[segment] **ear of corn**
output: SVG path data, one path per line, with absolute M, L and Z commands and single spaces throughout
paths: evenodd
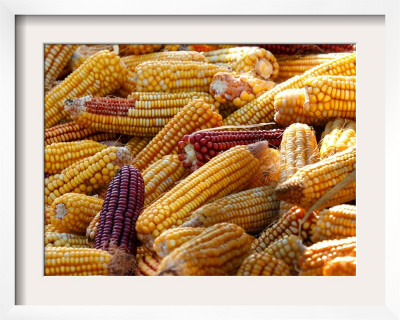
M 338 257 L 331 260 L 327 262 L 323 269 L 323 275 L 326 276 L 356 276 L 356 257 L 349 256 L 346 256 L 342 257 Z
M 356 54 L 352 53 L 343 57 L 338 58 L 317 66 L 307 71 L 302 76 L 297 76 L 276 86 L 272 89 L 266 92 L 258 98 L 245 105 L 223 120 L 225 125 L 241 125 L 254 124 L 264 122 L 269 122 L 273 121 L 274 115 L 274 99 L 277 94 L 283 90 L 300 88 L 304 87 L 304 81 L 309 78 L 324 75 L 333 75 L 354 76 L 356 73 Z
M 344 151 L 324 159 L 316 163 L 305 166 L 297 171 L 293 176 L 277 187 L 275 191 L 278 198 L 291 204 L 297 205 L 304 208 L 311 208 L 323 195 L 348 176 L 355 170 L 356 160 L 356 147 L 350 147 Z M 348 186 L 341 190 L 327 201 L 318 208 L 320 208 L 332 206 L 350 201 L 355 199 L 356 183 L 354 182 Z
M 60 174 L 56 174 L 45 179 L 45 203 L 50 204 L 58 197 L 64 194 L 71 192 L 85 194 L 89 194 L 93 191 L 97 190 L 111 182 L 112 179 L 118 170 L 124 165 L 132 161 L 128 150 L 124 147 L 108 147 L 90 157 L 84 159 L 64 169 Z
M 157 254 L 159 256 L 163 258 L 169 254 L 175 249 L 179 247 L 186 242 L 201 234 L 205 229 L 201 227 L 194 228 L 190 227 L 179 227 L 177 228 L 169 229 L 156 238 L 154 242 L 153 249 Z
M 315 227 L 312 232 L 312 240 L 314 243 L 319 241 L 333 239 L 340 239 L 355 236 L 356 234 L 356 206 L 352 205 L 339 205 L 327 209 L 321 210 Z
M 283 260 L 275 258 L 275 257 L 267 253 L 263 252 L 264 253 L 255 253 L 247 257 L 243 262 L 240 268 L 237 273 L 237 276 L 290 276 L 290 270 L 287 264 Z
M 58 125 L 47 129 L 45 129 L 45 146 L 55 143 L 75 141 L 83 140 L 102 141 L 116 139 L 117 135 L 112 133 L 108 133 L 100 132 L 94 129 L 90 128 L 85 128 L 81 127 L 75 122 L 72 121 L 67 123 Z
M 158 51 L 162 48 L 162 45 L 158 44 L 119 44 L 118 47 L 119 55 L 121 56 L 138 55 L 147 54 Z
M 279 205 L 279 201 L 274 194 L 275 185 L 262 187 L 247 190 L 229 195 L 225 197 L 204 205 L 192 213 L 189 221 L 185 222 L 182 226 L 207 227 L 223 222 L 233 223 L 243 228 L 248 233 L 254 233 L 262 231 L 264 228 L 274 222 L 278 214 Z
M 101 209 L 95 240 L 95 248 L 110 251 L 118 249 L 131 254 L 135 254 L 137 245 L 137 241 L 135 229 L 135 223 L 143 207 L 144 199 L 144 184 L 143 179 L 139 171 L 131 165 L 124 165 L 121 169 L 115 176 L 109 185 L 104 203 Z
M 235 47 L 235 45 L 228 45 L 208 44 L 167 44 L 169 45 L 164 45 L 163 50 L 166 51 L 189 51 L 206 52 L 215 50 L 219 49 Z
M 321 76 L 310 78 L 304 81 L 304 88 L 300 89 L 291 89 L 282 91 L 275 96 L 274 107 L 276 111 L 275 120 L 279 125 L 287 126 L 292 123 L 299 122 L 316 125 L 323 125 L 332 120 L 339 118 L 355 119 L 356 113 L 356 77 L 336 76 Z
M 327 123 L 321 137 L 322 142 L 320 147 L 321 159 L 325 158 L 336 153 L 343 151 L 349 147 L 356 145 L 356 124 L 354 121 L 345 119 L 337 119 Z
M 241 107 L 258 97 L 265 92 L 271 89 L 275 86 L 275 82 L 268 80 L 269 81 L 262 80 L 247 74 L 225 73 L 222 72 L 215 74 L 210 85 L 210 92 L 219 103 L 224 104 L 229 103 L 233 105 L 236 109 Z
M 142 276 L 155 276 L 161 261 L 161 258 L 156 255 L 157 254 L 151 253 L 147 253 L 143 255 L 142 255 L 137 258 L 137 274 L 135 275 Z
M 253 253 L 257 252 L 260 253 L 262 252 L 275 241 L 284 237 L 285 236 L 295 235 L 300 237 L 303 242 L 308 242 L 311 236 L 311 233 L 315 226 L 317 218 L 316 212 L 313 212 L 303 224 L 300 223 L 305 216 L 305 210 L 301 208 L 297 207 L 293 207 L 285 213 L 277 222 L 263 231 L 258 238 L 253 241 L 252 246 L 252 251 Z
M 186 176 L 188 172 L 181 166 L 178 155 L 167 155 L 162 158 L 151 165 L 145 170 L 143 172 L 143 177 L 145 185 L 145 196 L 144 207 L 148 206 L 163 194 L 169 190 L 178 182 Z
M 277 148 L 279 147 L 283 131 L 282 129 L 273 129 L 271 130 L 249 131 L 213 131 L 195 132 L 190 135 L 185 135 L 178 144 L 178 153 L 183 166 L 193 172 L 213 158 L 223 152 L 237 145 L 246 145 L 261 141 L 268 141 L 269 146 Z
M 180 225 L 189 217 L 190 213 L 207 202 L 213 201 L 235 192 L 241 191 L 250 177 L 254 174 L 258 165 L 258 159 L 268 147 L 267 142 L 259 142 L 259 143 L 247 146 L 237 146 L 221 154 L 193 173 L 183 180 L 160 198 L 144 210 L 137 221 L 136 228 L 140 240 L 145 243 L 148 248 L 152 247 L 154 239 L 160 235 L 163 231 Z
M 88 248 L 91 246 L 86 243 L 86 238 L 87 237 L 74 234 L 54 232 L 45 232 L 45 247 L 60 247 L 83 248 Z
M 86 230 L 86 237 L 89 242 L 93 242 L 95 239 L 95 237 L 97 232 L 98 224 L 100 217 L 100 210 L 93 218 L 90 222 Z
M 125 80 L 127 76 L 127 69 L 121 64 L 119 56 L 114 53 L 106 51 L 101 51 L 89 58 L 76 70 L 72 73 L 59 85 L 47 93 L 45 97 L 45 128 L 49 128 L 58 124 L 62 120 L 64 112 L 63 107 L 65 100 L 88 95 L 101 96 L 105 96 L 113 91 L 121 85 Z
M 132 158 L 135 158 L 140 152 L 151 140 L 151 138 L 145 137 L 132 137 L 126 144 L 125 146 L 128 150 L 130 153 Z
M 337 257 L 343 257 L 347 256 L 354 257 L 356 256 L 356 237 L 350 237 L 345 239 L 335 240 L 329 240 L 321 241 L 307 248 L 307 249 L 302 255 L 299 259 L 299 265 L 301 269 L 300 276 L 319 276 L 323 275 L 323 271 L 326 264 L 330 261 Z
M 54 143 L 50 145 L 45 147 L 45 172 L 53 174 L 61 172 L 65 168 L 80 160 L 93 155 L 102 150 L 106 148 L 106 146 L 100 143 L 94 141 L 88 140 L 82 140 L 80 141 L 66 142 Z
M 274 185 L 279 182 L 280 174 L 280 153 L 278 149 L 269 148 L 259 159 L 259 165 L 256 172 L 247 187 L 250 189 L 254 188 L 267 186 Z
M 292 55 L 297 54 L 314 53 L 347 52 L 351 52 L 356 50 L 356 46 L 352 44 L 256 44 L 260 47 L 270 51 L 274 54 L 285 54 Z
M 51 224 L 54 225 L 57 230 L 64 233 L 71 233 L 79 235 L 85 235 L 86 230 L 91 221 L 100 210 L 103 204 L 103 200 L 94 197 L 73 193 L 67 193 L 55 199 L 51 205 L 50 218 Z
M 177 115 L 168 122 L 164 127 L 136 157 L 133 163 L 141 172 L 150 165 L 160 159 L 164 156 L 170 154 L 176 154 L 178 150 L 178 143 L 184 135 L 192 133 L 199 130 L 222 126 L 222 117 L 215 111 L 215 106 L 206 102 L 204 99 L 195 99 L 179 111 Z
M 74 71 L 90 57 L 99 52 L 104 50 L 113 51 L 113 45 L 82 45 L 77 47 L 68 63 L 68 69 L 72 72 Z
M 250 248 L 251 242 L 251 237 L 246 234 L 242 228 L 233 224 L 225 223 L 221 223 L 208 228 L 198 236 L 188 241 L 178 248 L 173 251 L 163 259 L 157 271 L 157 275 L 234 275 L 246 257 Z
M 192 61 L 148 61 L 138 65 L 135 70 L 136 75 L 135 80 L 137 83 L 136 91 L 147 92 L 155 91 L 158 92 L 208 92 L 212 77 L 218 72 L 224 72 L 229 71 L 225 68 L 214 64 Z
M 234 72 L 241 73 L 249 73 L 254 76 L 267 80 L 268 79 L 273 80 L 278 76 L 279 70 L 279 66 L 274 56 L 271 52 L 261 48 L 255 47 L 235 47 L 231 48 L 221 49 L 204 53 L 207 59 L 210 63 L 225 64 L 231 67 Z

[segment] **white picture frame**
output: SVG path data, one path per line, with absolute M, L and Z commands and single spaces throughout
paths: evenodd
M 395 130 L 400 119 L 399 96 L 399 30 L 399 3 L 395 1 L 369 0 L 326 1 L 310 0 L 299 2 L 293 2 L 289 0 L 277 1 L 263 1 L 259 0 L 248 3 L 241 1 L 204 1 L 199 4 L 193 1 L 181 1 L 172 3 L 160 1 L 150 1 L 143 3 L 136 1 L 115 1 L 99 4 L 95 1 L 31 1 L 27 0 L 13 1 L 0 0 L 1 48 L 0 52 L 1 130 L 0 180 L 1 185 L 0 196 L 2 207 L 0 211 L 1 299 L 1 319 L 91 319 L 116 318 L 153 319 L 196 319 L 200 318 L 221 319 L 258 319 L 262 318 L 275 319 L 323 318 L 336 319 L 400 319 L 400 314 L 398 304 L 400 300 L 398 271 L 400 267 L 398 245 L 400 244 L 398 231 L 400 208 L 397 198 L 400 193 L 400 174 L 398 166 L 399 152 L 395 147 L 399 143 Z M 173 305 L 168 303 L 157 305 L 87 305 L 83 302 L 78 305 L 69 305 L 64 301 L 58 305 L 16 305 L 16 267 L 15 262 L 17 237 L 15 231 L 16 193 L 21 186 L 16 184 L 16 177 L 26 172 L 16 172 L 15 144 L 19 129 L 15 127 L 15 33 L 16 17 L 26 15 L 132 15 L 241 15 L 291 15 L 328 15 L 359 16 L 380 15 L 385 17 L 385 69 L 386 95 L 384 100 L 385 108 L 385 131 L 374 133 L 383 136 L 376 141 L 385 141 L 385 173 L 384 182 L 385 202 L 383 206 L 385 215 L 385 267 L 383 303 L 370 304 L 369 306 L 345 304 L 335 305 L 330 302 L 326 304 L 288 305 L 284 303 L 272 305 L 233 305 L 216 303 L 208 305 Z M 170 279 L 163 282 L 173 287 L 174 282 Z M 375 289 L 366 283 L 366 291 Z M 371 188 L 376 189 L 381 188 L 372 183 Z M 123 285 L 123 278 L 116 279 Z M 380 172 L 384 169 L 372 168 Z M 56 295 L 55 291 L 48 295 Z M 240 288 L 236 288 L 241 295 Z

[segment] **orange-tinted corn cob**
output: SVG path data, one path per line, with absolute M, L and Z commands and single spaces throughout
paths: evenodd
M 151 140 L 150 138 L 146 137 L 132 137 L 125 145 L 125 146 L 129 151 L 131 155 L 132 158 L 136 157 L 140 152 Z
M 194 211 L 190 216 L 190 220 L 184 223 L 181 227 L 208 227 L 223 222 L 233 223 L 243 228 L 248 233 L 256 233 L 261 231 L 267 226 L 274 222 L 278 214 L 279 205 L 279 201 L 274 194 L 275 185 L 262 187 L 252 189 L 232 194 L 205 205 Z
M 151 165 L 145 170 L 143 172 L 143 177 L 145 185 L 145 195 L 144 206 L 146 207 L 153 202 L 163 194 L 169 190 L 179 181 L 187 175 L 187 171 L 181 165 L 178 155 L 167 155 L 162 158 Z
M 272 185 L 279 182 L 280 174 L 280 153 L 278 149 L 269 148 L 259 159 L 260 163 L 256 172 L 251 180 L 247 186 L 248 189 Z
M 302 242 L 301 238 L 295 235 L 286 235 L 281 238 L 277 240 L 272 243 L 266 248 L 264 252 L 269 254 L 275 257 L 275 258 L 283 260 L 288 266 L 290 270 L 291 274 L 297 274 L 298 270 L 298 259 L 303 253 L 306 249 Z
M 50 87 L 57 78 L 67 64 L 77 46 L 76 45 L 58 44 L 48 44 L 44 46 L 44 84 L 45 90 Z
M 352 146 L 356 146 L 356 124 L 354 121 L 345 119 L 336 119 L 336 120 L 328 122 L 323 133 L 322 132 L 321 141 L 322 141 L 320 151 L 321 159 L 323 159 L 334 154 L 342 151 Z
M 327 262 L 323 269 L 323 275 L 326 276 L 356 276 L 356 257 L 348 256 L 344 256 L 346 257 L 338 257 L 331 260 Z
M 198 92 L 208 92 L 212 77 L 218 72 L 224 72 L 229 71 L 224 67 L 215 65 L 215 64 L 191 61 L 147 61 L 137 66 L 135 71 L 136 75 L 135 79 L 137 83 L 136 91 L 149 92 L 153 91 L 160 92 L 189 92 L 193 91 Z
M 356 50 L 355 45 L 351 44 L 255 44 L 258 46 L 270 51 L 274 54 L 293 54 L 316 53 L 327 53 L 334 52 L 332 53 L 343 52 L 351 52 Z
M 264 253 L 255 253 L 247 257 L 243 262 L 240 268 L 237 273 L 237 276 L 290 276 L 290 270 L 287 264 L 283 260 L 275 258 L 275 257 L 267 253 L 263 252 Z
M 306 71 L 316 66 L 331 60 L 341 57 L 347 53 L 333 53 L 329 54 L 315 54 L 295 56 L 294 55 L 278 56 L 277 60 L 279 64 L 279 73 L 278 80 L 281 82 L 285 81 L 295 76 L 303 74 Z
M 95 141 L 102 141 L 106 140 L 115 139 L 117 135 L 113 133 L 107 133 L 99 132 L 94 129 L 81 127 L 75 122 L 72 121 L 67 123 L 58 125 L 45 130 L 45 146 L 55 143 L 63 142 L 76 141 L 85 139 Z
M 206 58 L 198 52 L 194 51 L 180 51 L 178 52 L 159 52 L 147 54 L 139 55 L 132 55 L 124 57 L 121 60 L 130 71 L 134 72 L 137 65 L 138 65 L 146 61 L 154 60 L 161 61 L 192 61 L 207 62 Z
M 55 228 L 61 232 L 67 233 L 71 233 L 79 235 L 85 235 L 86 230 L 92 220 L 99 211 L 100 211 L 104 201 L 94 197 L 73 193 L 68 193 L 56 198 L 51 205 L 52 209 L 50 218 L 51 224 L 55 226 Z
M 214 110 L 216 109 L 215 105 L 208 103 L 203 99 L 195 99 L 182 108 L 175 117 L 170 120 L 163 128 L 136 157 L 133 163 L 138 169 L 142 171 L 150 165 L 160 159 L 164 156 L 172 153 L 176 154 L 178 150 L 178 143 L 186 134 L 190 134 L 199 130 L 221 126 L 222 124 L 222 117 Z
M 320 211 L 318 219 L 315 227 L 312 232 L 312 237 L 311 239 L 314 243 L 319 241 L 332 239 L 340 239 L 350 237 L 356 235 L 356 206 L 352 205 L 339 205 Z
M 111 181 L 115 174 L 123 165 L 132 161 L 128 150 L 124 147 L 109 147 L 92 156 L 81 161 L 66 168 L 59 174 L 57 174 L 45 179 L 45 203 L 50 204 L 58 197 L 66 193 L 72 192 L 77 193 L 88 194 L 111 182 Z
M 215 74 L 210 85 L 210 92 L 219 103 L 223 104 L 228 102 L 239 108 L 258 97 L 265 92 L 273 88 L 276 84 L 272 81 L 267 81 L 259 79 L 248 74 L 241 74 L 218 72 L 220 73 Z
M 334 155 L 324 159 L 314 164 L 308 165 L 300 169 L 290 178 L 276 188 L 276 194 L 278 198 L 291 204 L 297 205 L 304 208 L 310 208 L 328 191 L 344 179 L 355 170 L 356 162 L 356 147 L 354 146 Z M 356 195 L 356 183 L 355 181 L 337 193 L 318 208 L 328 207 L 354 200 Z
M 347 238 L 338 240 L 327 240 L 319 242 L 307 248 L 307 249 L 299 259 L 299 265 L 301 269 L 300 276 L 318 276 L 323 275 L 323 270 L 326 264 L 331 260 L 337 257 L 351 256 L 354 257 L 356 256 L 356 238 L 354 237 Z
M 257 252 L 261 253 L 272 243 L 277 240 L 287 235 L 294 235 L 299 236 L 304 242 L 308 242 L 311 236 L 311 233 L 315 225 L 317 218 L 315 211 L 310 215 L 304 224 L 300 224 L 306 213 L 304 209 L 297 207 L 293 207 L 288 211 L 273 225 L 265 229 L 258 238 L 253 241 L 252 246 L 252 252 Z
M 175 249 L 179 247 L 186 242 L 199 235 L 205 230 L 205 228 L 199 227 L 180 227 L 176 228 L 170 229 L 164 232 L 158 237 L 154 241 L 153 249 L 161 258 L 165 257 L 169 254 Z
M 50 145 L 45 147 L 45 172 L 53 174 L 61 172 L 65 168 L 80 160 L 93 155 L 102 150 L 106 148 L 106 146 L 100 143 L 94 141 L 88 140 L 82 140 L 80 141 L 66 142 L 54 143 Z
M 127 76 L 127 69 L 120 63 L 120 57 L 113 52 L 106 51 L 101 51 L 89 58 L 76 70 L 71 74 L 59 85 L 47 93 L 45 97 L 45 128 L 49 128 L 58 124 L 63 117 L 64 109 L 63 111 L 64 100 L 76 97 L 81 97 L 87 95 L 104 96 L 110 93 L 120 86 L 125 80 Z
M 317 66 L 307 71 L 302 76 L 297 76 L 276 86 L 272 89 L 266 92 L 256 99 L 242 107 L 225 119 L 224 120 L 224 124 L 229 125 L 241 125 L 254 124 L 264 122 L 271 122 L 274 117 L 274 97 L 280 92 L 287 89 L 304 88 L 304 81 L 309 78 L 324 75 L 337 75 L 352 76 L 356 74 L 356 54 L 354 53 L 327 62 Z
M 86 230 L 86 236 L 89 241 L 94 241 L 97 231 L 99 219 L 100 219 L 100 210 L 93 218 L 90 222 L 89 225 Z
M 299 122 L 316 125 L 324 125 L 330 121 L 339 118 L 355 119 L 356 113 L 356 77 L 336 76 L 320 76 L 310 78 L 304 81 L 305 88 L 299 89 L 290 89 L 282 91 L 275 96 L 274 107 L 277 112 L 275 115 L 275 122 L 286 127 L 292 123 Z
M 271 52 L 261 48 L 255 47 L 235 47 L 233 48 L 221 49 L 204 53 L 207 59 L 210 63 L 225 64 L 232 68 L 233 71 L 239 73 L 249 73 L 253 76 L 272 80 L 278 76 L 279 70 L 279 66 L 274 56 Z
M 80 248 L 58 247 L 45 247 L 45 276 L 78 276 L 101 275 L 109 275 L 108 266 L 111 260 L 111 256 L 108 252 L 90 248 Z
M 80 65 L 90 57 L 97 53 L 97 52 L 105 50 L 112 51 L 114 50 L 113 45 L 82 45 L 77 47 L 68 63 L 68 68 L 71 72 L 76 70 Z
M 146 248 L 145 246 L 141 245 L 139 246 L 138 246 L 136 254 L 136 260 L 140 259 L 139 258 L 139 257 L 149 254 L 154 254 L 154 252 Z
M 267 141 L 270 147 L 278 148 L 280 144 L 283 131 L 282 129 L 273 129 L 271 130 L 247 131 L 212 131 L 196 132 L 190 135 L 185 135 L 178 144 L 179 159 L 182 161 L 182 165 L 186 168 L 190 168 L 190 171 L 193 172 L 209 161 L 214 157 L 231 148 L 238 145 L 245 145 L 254 143 L 258 141 Z
M 162 259 L 155 254 L 153 253 L 147 253 L 137 258 L 137 274 L 135 275 L 142 276 L 155 276 L 157 270 L 160 264 L 161 260 Z
M 68 233 L 50 232 L 45 232 L 45 247 L 63 247 L 82 248 L 86 248 L 90 247 L 86 242 L 86 238 L 83 236 Z
M 122 56 L 137 55 L 146 54 L 158 51 L 161 49 L 162 45 L 158 44 L 120 44 L 119 47 L 119 55 Z
M 157 237 L 165 230 L 175 227 L 180 226 L 193 210 L 198 208 L 207 202 L 216 200 L 232 193 L 243 190 L 245 185 L 254 173 L 258 165 L 258 158 L 268 146 L 267 142 L 261 142 L 247 146 L 237 146 L 221 154 L 190 175 L 156 201 L 144 210 L 137 221 L 136 228 L 140 240 L 145 243 L 148 248 L 151 248 L 155 237 Z
M 307 165 L 316 163 L 320 160 L 320 156 L 316 139 L 315 133 L 308 125 L 300 123 L 296 123 L 291 125 L 284 131 L 280 148 L 280 183 L 284 182 L 291 177 L 301 168 Z M 282 201 L 280 205 L 280 210 L 279 215 L 281 216 L 290 209 L 292 205 Z
M 163 93 L 144 93 L 132 93 L 128 99 L 121 98 L 99 97 L 87 97 L 71 99 L 66 100 L 65 105 L 66 113 L 72 117 L 74 121 L 83 127 L 87 127 L 106 132 L 110 132 L 140 136 L 153 136 L 159 132 L 180 110 L 195 98 L 201 98 L 205 101 L 211 103 L 215 102 L 212 96 L 206 93 L 177 93 L 173 94 Z
M 251 237 L 245 233 L 243 229 L 237 225 L 226 223 L 222 223 L 210 227 L 205 230 L 199 235 L 188 241 L 173 251 L 163 259 L 157 271 L 157 275 L 234 275 L 246 257 L 250 248 L 251 242 Z

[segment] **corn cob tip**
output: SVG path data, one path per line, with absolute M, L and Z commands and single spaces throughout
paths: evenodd
M 302 195 L 303 187 L 301 184 L 301 182 L 297 181 L 295 183 L 290 181 L 287 181 L 277 186 L 276 190 L 275 188 L 275 193 L 276 197 L 283 201 L 285 201 L 289 203 L 298 203 L 301 201 Z
M 194 218 L 187 221 L 183 223 L 180 227 L 193 227 L 191 228 L 203 227 L 204 224 L 203 223 L 201 220 L 200 216 L 199 216 L 194 217 Z
M 267 141 L 261 141 L 253 144 L 248 145 L 248 149 L 253 156 L 258 159 L 259 158 L 262 156 L 269 147 Z
M 273 66 L 267 59 L 263 58 L 258 60 L 255 66 L 255 72 L 264 79 L 269 79 L 271 76 L 273 72 Z
M 133 160 L 133 159 L 130 152 L 129 153 L 129 149 L 125 147 L 118 147 L 117 151 L 116 152 L 116 156 L 117 156 L 114 162 L 114 164 L 119 166 L 122 167 L 123 165 L 131 163 Z
M 128 253 L 124 250 L 117 248 L 113 248 L 108 251 L 112 256 L 110 261 L 108 265 L 108 274 L 112 276 L 133 276 L 136 274 L 137 270 L 136 260 L 134 255 Z

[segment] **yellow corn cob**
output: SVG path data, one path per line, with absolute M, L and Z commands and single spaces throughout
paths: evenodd
M 97 52 L 105 50 L 112 51 L 114 50 L 113 45 L 82 45 L 77 47 L 68 63 L 68 69 L 72 71 L 74 71 L 85 61 L 90 57 L 97 53 Z
M 86 248 L 90 247 L 86 242 L 86 238 L 83 236 L 68 233 L 50 232 L 45 232 L 45 247 L 61 247 L 82 248 Z
M 162 260 L 156 275 L 234 275 L 246 257 L 250 248 L 251 242 L 251 237 L 245 233 L 242 228 L 233 224 L 226 223 L 222 223 L 210 227 L 205 230 L 199 235 L 188 241 L 178 248 L 173 251 Z
M 201 54 L 195 51 L 181 51 L 177 52 L 159 52 L 147 54 L 139 55 L 132 55 L 124 57 L 121 60 L 130 71 L 134 72 L 137 65 L 138 65 L 146 61 L 151 61 L 155 60 L 160 61 L 193 61 L 206 62 L 206 58 Z
M 275 258 L 283 260 L 288 266 L 290 270 L 291 274 L 297 274 L 298 270 L 298 259 L 303 253 L 306 249 L 302 242 L 301 238 L 295 235 L 285 235 L 283 238 L 279 239 L 272 243 L 266 248 L 264 252 L 269 254 L 275 257 Z
M 106 148 L 106 146 L 100 143 L 94 141 L 88 140 L 84 140 L 80 141 L 66 142 L 54 143 L 45 147 L 45 172 L 53 174 L 61 172 L 65 168 L 80 160 L 93 155 L 102 150 Z
M 145 185 L 145 196 L 144 207 L 148 206 L 163 194 L 172 188 L 175 184 L 186 176 L 188 172 L 180 163 L 178 155 L 167 155 L 162 158 L 151 165 L 142 173 Z
M 319 241 L 332 239 L 340 239 L 350 237 L 356 235 L 356 206 L 352 205 L 339 205 L 330 208 L 322 210 L 319 215 L 316 225 L 312 232 L 312 237 L 311 239 L 314 243 Z
M 323 275 L 326 276 L 356 276 L 356 257 L 346 256 L 344 257 L 338 257 L 327 262 L 323 269 Z
M 319 242 L 307 248 L 307 249 L 299 259 L 299 265 L 301 269 L 300 276 L 318 276 L 323 275 L 323 270 L 326 264 L 331 260 L 337 257 L 342 257 L 347 256 L 356 257 L 356 238 L 354 237 L 347 238 L 338 240 L 327 240 Z
M 311 233 L 315 225 L 317 218 L 316 212 L 312 212 L 312 213 L 305 222 L 301 226 L 301 222 L 305 215 L 305 210 L 301 208 L 297 207 L 293 207 L 283 215 L 275 224 L 270 227 L 268 227 L 262 232 L 258 238 L 253 241 L 252 246 L 252 252 L 255 253 L 256 252 L 261 253 L 270 245 L 277 240 L 285 236 L 294 235 L 299 236 L 303 242 L 308 242 L 311 236 Z
M 208 227 L 223 222 L 233 223 L 243 228 L 248 233 L 256 233 L 261 231 L 267 226 L 274 222 L 278 215 L 279 201 L 274 194 L 275 185 L 256 188 L 232 194 L 205 205 L 194 211 L 191 215 L 188 221 L 183 224 L 182 227 Z
M 135 80 L 137 83 L 136 91 L 149 92 L 153 91 L 160 92 L 189 92 L 193 91 L 198 92 L 208 92 L 212 77 L 218 72 L 224 72 L 229 71 L 224 67 L 212 64 L 200 62 L 184 61 L 148 61 L 138 65 L 135 71 L 136 75 Z
M 249 189 L 265 186 L 272 185 L 279 182 L 280 174 L 280 151 L 272 148 L 269 148 L 263 155 L 259 160 L 260 164 L 257 171 L 247 187 Z
M 109 147 L 92 156 L 70 166 L 66 168 L 59 174 L 57 174 L 45 179 L 45 203 L 50 204 L 58 197 L 66 193 L 73 192 L 75 193 L 88 194 L 111 182 L 112 179 L 117 171 L 124 165 L 132 161 L 128 150 L 124 147 Z
M 95 141 L 103 141 L 117 138 L 116 137 L 116 134 L 99 132 L 94 129 L 84 128 L 80 127 L 79 125 L 72 121 L 67 123 L 55 126 L 45 130 L 45 146 L 55 143 L 74 141 L 81 140 L 85 139 Z
M 225 64 L 231 67 L 234 72 L 241 73 L 249 73 L 253 76 L 272 80 L 278 76 L 279 70 L 279 66 L 274 55 L 270 51 L 256 47 L 235 47 L 233 48 L 221 49 L 203 53 L 210 63 Z
M 283 126 L 287 126 L 292 123 L 299 122 L 316 125 L 324 125 L 330 121 L 340 117 L 342 118 L 355 119 L 356 113 L 356 77 L 336 76 L 321 76 L 310 78 L 304 81 L 305 88 L 299 89 L 290 89 L 282 91 L 275 96 L 274 107 L 277 112 L 275 115 L 275 122 Z
M 345 119 L 336 119 L 336 120 L 328 122 L 323 133 L 322 132 L 321 141 L 322 141 L 320 151 L 321 159 L 323 159 L 334 154 L 342 151 L 352 146 L 356 146 L 356 124 L 354 121 Z
M 355 170 L 356 162 L 356 146 L 348 148 L 344 151 L 324 159 L 314 164 L 308 165 L 298 170 L 293 176 L 277 187 L 275 191 L 278 198 L 291 204 L 297 205 L 304 208 L 310 208 L 326 193 L 349 175 Z M 355 181 L 337 193 L 326 202 L 317 208 L 329 207 L 350 201 L 355 199 L 356 191 L 356 183 Z
M 155 253 L 151 251 L 144 246 L 140 246 L 137 248 L 136 255 L 136 260 L 137 260 L 142 256 L 144 256 L 148 254 L 153 254 Z
M 76 70 L 71 74 L 59 85 L 47 93 L 45 97 L 45 128 L 49 128 L 58 124 L 63 117 L 63 107 L 65 99 L 71 99 L 75 97 L 81 97 L 87 95 L 104 96 L 110 93 L 120 86 L 125 80 L 127 76 L 127 69 L 121 64 L 119 56 L 114 53 L 106 51 L 101 51 L 89 58 Z
M 261 142 L 254 144 L 236 146 L 226 151 L 215 157 L 190 175 L 156 201 L 146 208 L 139 217 L 136 224 L 136 229 L 138 233 L 138 237 L 148 248 L 152 248 L 154 238 L 158 237 L 162 232 L 170 228 L 180 226 L 189 215 L 193 211 L 203 205 L 204 203 L 214 201 L 232 193 L 240 191 L 245 187 L 245 183 L 250 179 L 257 169 L 258 163 L 258 158 L 268 147 L 268 142 Z
M 269 122 L 273 121 L 274 115 L 274 99 L 277 94 L 282 91 L 288 89 L 302 88 L 306 79 L 322 75 L 337 75 L 352 76 L 356 74 L 356 54 L 352 53 L 343 57 L 326 62 L 307 71 L 301 76 L 297 76 L 276 86 L 272 89 L 266 92 L 258 98 L 247 104 L 223 120 L 225 125 L 243 125 L 254 124 L 264 122 Z
M 88 248 L 51 247 L 45 247 L 45 276 L 78 276 L 101 275 L 109 275 L 108 266 L 111 260 L 111 255 L 106 251 L 96 249 Z
M 320 156 L 316 139 L 315 133 L 307 124 L 296 123 L 291 125 L 284 131 L 280 147 L 280 183 L 284 182 L 291 177 L 301 168 L 307 165 L 316 163 L 320 160 Z M 279 216 L 281 216 L 293 206 L 281 200 L 280 207 Z
M 71 116 L 73 120 L 81 126 L 107 132 L 119 133 L 123 134 L 141 136 L 148 136 L 152 137 L 158 133 L 170 120 L 182 110 L 182 108 L 195 99 L 199 98 L 208 103 L 214 103 L 215 101 L 211 95 L 207 93 L 145 93 L 141 92 L 131 94 L 129 99 L 104 97 L 85 97 L 65 100 L 65 110 L 67 114 Z
M 120 44 L 119 47 L 119 55 L 122 56 L 137 55 L 146 54 L 158 51 L 161 49 L 162 45 L 158 44 Z
M 199 227 L 200 228 L 182 227 L 177 227 L 179 228 L 170 229 L 164 232 L 158 237 L 154 241 L 153 249 L 160 257 L 164 258 L 169 254 L 175 249 L 179 247 L 186 242 L 199 235 L 205 230 L 205 228 Z
M 267 253 L 254 253 L 246 258 L 238 271 L 237 276 L 290 276 L 290 270 L 287 264 L 283 260 L 275 258 L 275 257 Z
M 248 103 L 258 97 L 265 92 L 272 89 L 276 84 L 272 81 L 267 81 L 259 79 L 248 74 L 241 74 L 222 72 L 220 72 L 215 74 L 210 85 L 210 92 L 219 103 L 223 104 L 230 103 L 237 109 Z
M 45 223 L 43 224 L 47 225 L 50 224 L 50 219 L 51 213 L 50 215 L 51 211 L 51 206 L 47 205 L 45 205 L 45 218 L 44 216 Z
M 119 97 L 126 98 L 132 93 L 136 91 L 137 83 L 135 79 L 136 74 L 128 69 L 126 80 L 121 84 L 121 86 L 114 91 L 113 91 L 111 95 L 114 96 Z
M 349 54 L 347 53 L 332 53 L 328 54 L 311 54 L 299 56 L 297 55 L 284 55 L 276 56 L 279 64 L 279 76 L 278 74 L 279 83 L 285 81 L 295 76 L 300 75 L 312 68 L 328 61 L 342 57 Z
M 104 201 L 101 199 L 81 194 L 71 193 L 67 193 L 55 199 L 51 205 L 52 209 L 50 219 L 51 223 L 60 231 L 66 233 L 72 233 L 80 235 L 85 235 L 86 230 L 94 217 L 101 209 Z
M 86 236 L 89 241 L 90 242 L 95 240 L 95 238 L 99 221 L 100 217 L 100 209 L 99 212 L 93 217 L 88 226 L 86 230 Z
M 53 83 L 57 78 L 65 67 L 67 66 L 68 62 L 77 46 L 76 45 L 56 44 L 49 44 L 44 46 L 44 68 L 45 66 L 44 75 L 44 85 L 45 89 L 50 88 Z
M 135 158 L 140 152 L 151 140 L 150 138 L 146 137 L 132 137 L 126 144 L 125 146 L 128 150 L 130 153 L 132 158 Z
M 59 232 L 53 225 L 49 223 L 50 224 L 45 225 L 44 231 L 45 233 L 50 232 Z
M 155 276 L 157 270 L 160 264 L 161 260 L 162 259 L 155 254 L 153 253 L 147 253 L 137 258 L 137 275 L 140 276 Z
M 177 154 L 178 143 L 184 135 L 192 133 L 199 130 L 221 126 L 222 124 L 222 117 L 215 111 L 216 107 L 212 104 L 208 103 L 203 99 L 195 99 L 179 111 L 177 115 L 168 122 L 164 127 L 136 157 L 133 163 L 133 165 L 141 171 L 145 169 L 150 165 L 160 159 L 164 156 L 170 154 Z

